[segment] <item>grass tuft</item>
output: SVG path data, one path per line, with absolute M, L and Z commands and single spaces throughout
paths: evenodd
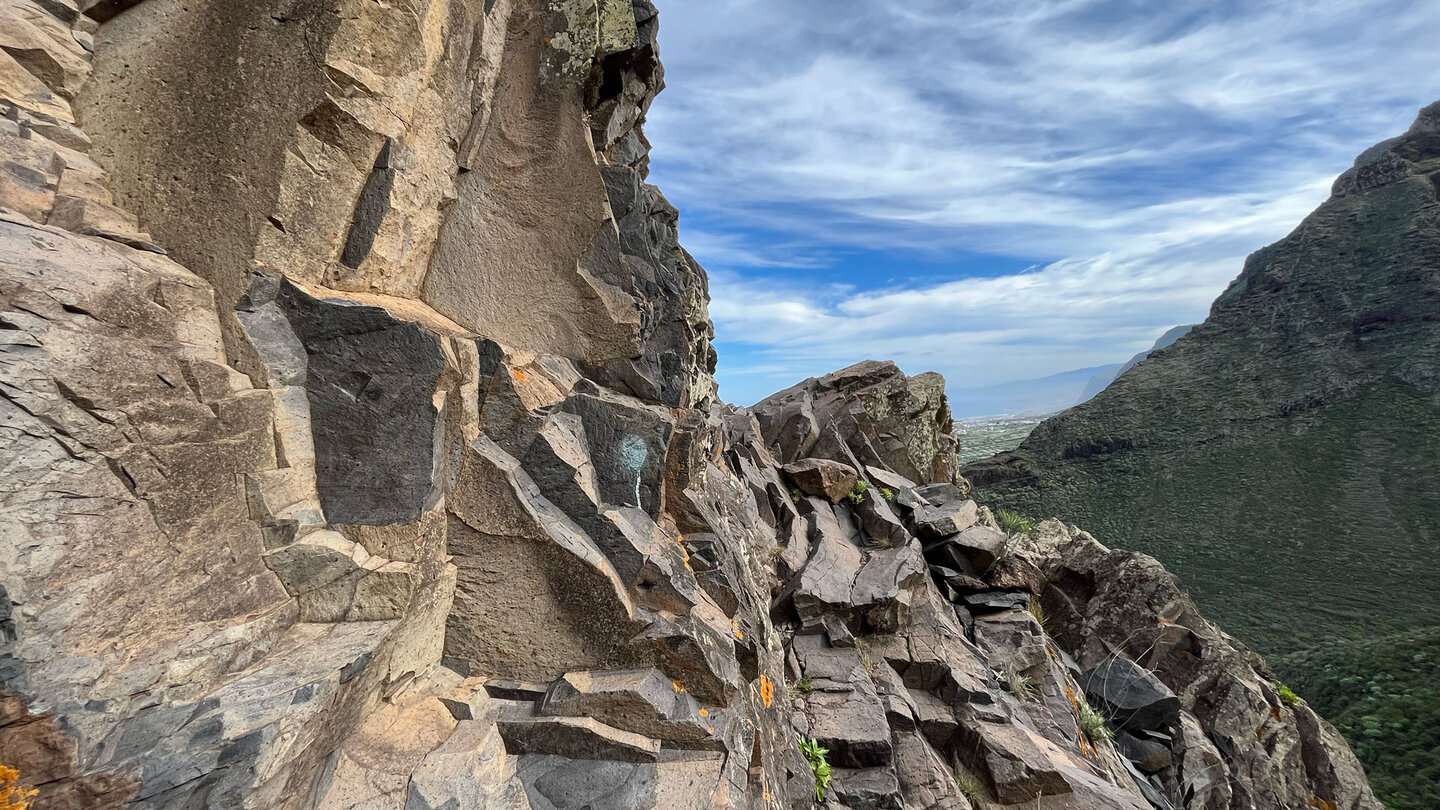
M 1097 743 L 1114 739 L 1114 731 L 1108 726 L 1106 717 L 1090 705 L 1084 697 L 1079 697 L 1078 702 L 1077 720 L 1080 730 L 1093 742 Z
M 961 792 L 971 804 L 981 808 L 988 799 L 988 792 L 983 782 L 980 778 L 966 770 L 956 768 L 952 773 L 957 786 Z
M 1007 689 L 1011 695 L 1022 701 L 1034 700 L 1037 693 L 1035 682 L 1031 677 L 1013 665 L 1007 665 L 1004 670 L 1004 675 Z

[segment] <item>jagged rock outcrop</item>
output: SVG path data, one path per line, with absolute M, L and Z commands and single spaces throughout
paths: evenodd
M 980 801 L 1064 808 L 1233 807 L 1255 798 L 1374 808 L 1357 765 L 1321 720 L 1273 706 L 1261 670 L 1193 612 L 1162 569 L 1096 563 L 1099 545 L 1068 529 L 1008 538 L 957 475 L 942 379 L 868 362 L 786 391 L 751 412 L 715 402 L 704 273 L 675 241 L 676 212 L 646 183 L 645 109 L 664 83 L 656 51 L 656 10 L 645 0 L 417 0 L 411 3 L 0 0 L 0 146 L 0 437 L 6 474 L 0 489 L 0 756 L 46 808 L 688 809 L 813 807 L 818 791 L 796 735 L 828 747 L 834 772 L 825 807 L 967 809 Z M 1102 668 L 1174 693 L 1140 708 L 1096 685 Z M 1081 718 L 1086 687 L 1115 715 L 1119 748 Z M 1135 646 L 1136 626 L 1180 628 L 1165 648 Z M 1052 639 L 1035 615 L 1052 601 L 1064 634 Z
M 1332 196 L 1284 239 L 1253 254 L 1200 326 L 1124 374 L 1095 399 L 1040 424 L 1019 449 L 967 467 L 984 503 L 1079 523 L 1111 542 L 1157 555 L 1190 585 L 1202 607 L 1224 626 L 1270 656 L 1284 680 L 1322 696 L 1343 680 L 1408 675 L 1342 667 L 1347 639 L 1403 638 L 1408 630 L 1436 625 L 1440 610 L 1433 583 L 1440 572 L 1435 529 L 1440 522 L 1440 240 L 1437 171 L 1440 167 L 1440 103 L 1424 109 L 1408 132 L 1365 151 L 1334 183 Z M 1407 745 L 1420 758 L 1434 758 L 1434 742 L 1423 733 L 1350 727 L 1370 763 L 1389 762 L 1388 791 L 1426 807 L 1440 783 L 1424 781 L 1390 752 Z M 1440 723 L 1440 707 L 1430 698 L 1414 728 Z M 1407 593 L 1402 610 L 1376 609 Z M 1337 714 L 1354 701 L 1349 699 L 1326 706 Z M 1433 644 L 1417 653 L 1439 655 Z

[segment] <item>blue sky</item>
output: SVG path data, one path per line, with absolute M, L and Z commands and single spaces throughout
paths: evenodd
M 710 272 L 722 398 L 744 405 L 797 381 L 868 357 L 894 359 L 908 372 L 940 370 L 952 386 L 980 387 L 1123 361 L 1175 324 L 1199 321 L 1250 252 L 1284 235 L 1328 195 L 1329 183 L 1367 146 L 1405 130 L 1419 107 L 1440 97 L 1440 3 L 1428 0 L 1237 2 L 1209 0 L 663 0 L 660 37 L 668 87 L 649 112 L 652 179 L 681 211 L 681 240 Z

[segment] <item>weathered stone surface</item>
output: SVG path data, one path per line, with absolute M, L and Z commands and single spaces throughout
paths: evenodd
M 956 473 L 955 440 L 951 432 L 950 415 L 943 391 L 943 380 L 936 374 L 908 378 L 892 364 L 867 361 L 823 377 L 811 379 L 759 402 L 753 408 L 768 444 L 778 449 L 777 457 L 787 463 L 806 457 L 821 457 L 845 463 L 858 459 L 861 463 L 887 468 L 909 479 L 925 483 L 951 481 Z
M 655 668 L 636 670 L 569 673 L 550 688 L 539 710 L 542 715 L 593 718 L 612 726 L 660 740 L 668 746 L 687 748 L 723 748 L 723 741 L 716 736 L 715 728 L 724 724 L 718 708 L 702 706 L 691 694 L 676 689 L 674 681 Z
M 1007 536 L 999 530 L 981 525 L 976 525 L 963 530 L 959 534 L 947 539 L 947 543 L 958 548 L 965 557 L 982 573 L 988 571 L 995 561 L 1006 554 L 1009 544 Z
M 1121 728 L 1134 731 L 1162 730 L 1173 725 L 1178 719 L 1180 700 L 1157 677 L 1125 658 L 1112 656 L 1081 675 L 1079 682 L 1092 703 Z
M 864 768 L 886 765 L 890 760 L 893 752 L 885 711 L 858 650 L 851 648 L 823 648 L 812 644 L 797 648 L 803 673 L 813 678 L 814 686 L 804 697 L 809 735 L 831 751 L 830 761 L 839 767 Z
M 899 784 L 893 771 L 888 768 L 835 768 L 831 788 L 834 799 L 853 810 L 903 810 L 904 806 Z
M 973 500 L 955 500 L 931 509 L 925 509 L 917 513 L 914 519 L 917 532 L 921 537 L 933 539 L 954 535 L 974 526 L 978 518 L 978 507 Z
M 1148 774 L 1156 773 L 1164 770 L 1172 765 L 1172 754 L 1169 748 L 1162 744 L 1153 740 L 1139 738 L 1121 729 L 1116 735 L 1116 748 L 1141 771 Z
M 621 762 L 652 762 L 657 758 L 660 748 L 660 741 L 611 727 L 590 718 L 551 717 L 499 719 L 499 728 L 507 750 L 511 755 L 548 754 L 574 759 L 603 760 Z
M 801 459 L 782 468 L 788 478 L 805 494 L 823 497 L 832 503 L 838 503 L 853 490 L 858 479 L 856 471 L 850 466 L 825 459 Z
M 434 403 L 440 377 L 448 366 L 437 336 L 414 323 L 399 321 L 383 309 L 340 299 L 317 298 L 288 282 L 282 282 L 275 298 L 307 354 L 307 381 L 316 456 L 316 479 L 322 505 L 331 521 L 347 524 L 387 524 L 412 522 L 439 497 L 435 451 L 443 426 Z
M 801 385 L 751 411 L 715 404 L 705 273 L 677 243 L 677 211 L 645 180 L 649 146 L 640 125 L 664 78 L 657 57 L 657 11 L 645 0 L 436 0 L 419 4 L 0 0 L 0 158 L 0 307 L 0 407 L 6 476 L 0 476 L 0 758 L 42 789 L 36 807 L 99 810 L 442 810 L 810 809 L 814 782 L 794 738 L 799 732 L 832 748 L 832 807 L 969 809 L 948 768 L 982 726 L 1012 798 L 1060 776 L 1048 807 L 1125 808 L 1155 786 L 1076 734 L 1067 657 L 1023 611 L 975 616 L 947 601 L 978 591 L 983 535 L 929 549 L 946 560 L 933 580 L 913 523 L 934 512 L 963 532 L 994 529 L 988 512 L 967 513 L 941 379 L 868 362 Z M 1330 752 L 1344 745 L 1308 711 L 1282 709 L 1269 686 L 1230 670 L 1212 682 L 1216 713 L 1192 701 L 1155 784 L 1221 796 L 1197 769 L 1227 761 L 1257 714 L 1264 743 L 1233 764 L 1235 795 L 1280 803 L 1300 761 L 1325 798 L 1364 777 Z M 1035 583 L 1037 570 L 1082 563 L 1039 541 L 990 578 L 1006 590 L 1045 589 L 1069 631 L 1093 596 Z M 807 469 L 822 496 L 791 500 Z M 1016 666 L 1033 678 L 1033 693 L 1005 681 Z M 870 490 L 849 503 L 858 470 Z M 1094 667 L 1090 638 L 1073 646 Z

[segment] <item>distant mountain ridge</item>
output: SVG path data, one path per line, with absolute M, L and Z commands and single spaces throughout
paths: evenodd
M 1081 404 L 1093 398 L 1121 376 L 1154 353 L 1168 347 L 1195 327 L 1192 323 L 1173 327 L 1165 332 L 1148 350 L 1138 353 L 1112 372 L 1103 371 L 1093 376 L 1087 384 L 1076 404 Z
M 1122 365 L 1117 363 L 1067 371 L 1041 378 L 1016 381 L 967 390 L 952 388 L 949 394 L 955 414 L 961 418 L 987 417 L 1028 413 L 1039 416 L 1054 413 L 1076 404 L 1089 382 L 1097 376 L 1118 371 Z
M 1091 527 L 1102 541 L 1153 554 L 1187 581 L 1203 608 L 1217 614 L 1231 632 L 1277 659 L 1280 675 L 1331 697 L 1319 707 L 1327 714 L 1352 716 L 1347 731 L 1391 810 L 1440 807 L 1440 695 L 1416 666 L 1440 654 L 1434 634 L 1427 649 L 1384 657 L 1415 662 L 1384 672 L 1354 663 L 1377 659 L 1345 652 L 1346 639 L 1371 644 L 1440 622 L 1440 395 L 1440 112 L 1440 101 L 1424 109 L 1408 132 L 1365 151 L 1334 183 L 1332 196 L 1284 239 L 1253 254 L 1201 326 L 1122 376 L 1090 401 L 1042 422 L 1018 450 L 969 465 L 965 471 L 984 502 Z M 1380 694 L 1393 686 L 1415 703 L 1394 722 L 1383 726 L 1376 712 L 1348 712 L 1358 695 Z

